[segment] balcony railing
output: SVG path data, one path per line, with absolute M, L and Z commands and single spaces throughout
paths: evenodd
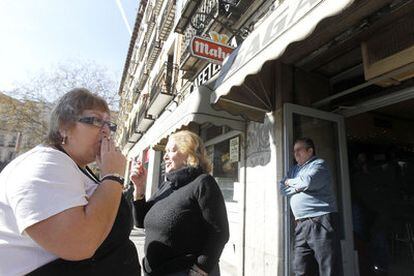
M 154 4 L 153 11 L 154 14 L 158 15 L 160 11 L 162 5 L 164 1 L 170 1 L 168 0 L 156 0 Z
M 147 70 L 143 69 L 144 72 L 139 76 L 138 75 L 139 79 L 137 82 L 136 88 L 133 89 L 137 92 L 139 91 L 140 93 L 143 89 L 144 88 L 149 76 L 149 72 L 148 74 Z
M 143 58 L 147 48 L 147 41 L 144 40 L 139 50 L 138 60 L 141 61 Z
M 200 0 L 187 0 L 183 6 L 179 14 L 179 18 L 175 28 L 175 32 L 182 34 L 183 34 L 188 24 L 190 19 L 193 15 L 197 8 L 200 4 Z
M 162 16 L 159 27 L 159 39 L 163 41 L 165 41 L 170 33 L 173 27 L 176 8 L 176 0 L 170 0 L 172 1 L 167 1 L 166 7 L 163 11 Z
M 207 61 L 197 58 L 191 55 L 190 47 L 189 43 L 187 46 L 181 54 L 180 61 L 179 69 L 183 71 L 182 79 L 192 79 L 200 68 L 204 65 L 207 64 Z
M 159 72 L 159 73 L 155 79 L 152 87 L 150 96 L 148 109 L 148 113 L 154 117 L 159 116 L 164 109 L 173 98 L 175 94 L 174 90 L 175 84 L 177 77 L 178 71 L 178 67 L 176 64 L 169 62 L 165 62 Z
M 141 93 L 141 90 L 138 90 L 138 87 L 137 87 L 133 89 L 132 94 L 133 92 L 132 97 L 132 103 L 136 103 Z
M 148 51 L 148 55 L 147 59 L 146 66 L 149 71 L 151 71 L 153 66 L 154 66 L 155 62 L 157 59 L 159 54 L 160 54 L 162 47 L 162 43 L 154 34 L 154 36 L 151 43 L 149 47 L 150 47 Z
M 148 98 L 147 94 L 145 95 L 140 95 L 146 98 L 144 100 L 143 102 L 136 118 L 134 121 L 133 127 L 131 127 L 135 132 L 139 133 L 143 133 L 151 126 L 154 121 L 153 117 L 147 113 L 148 102 Z
M 147 28 L 145 32 L 145 41 L 148 41 L 151 36 L 153 31 L 158 17 L 160 13 L 160 10 L 164 1 L 162 0 L 157 0 L 156 2 L 155 0 L 153 6 L 148 8 L 149 11 L 150 9 L 150 13 L 149 18 L 146 23 L 147 23 Z M 167 0 L 168 2 L 169 2 L 169 0 Z M 175 1 L 176 0 L 172 1 L 175 2 Z M 169 3 L 167 3 L 167 4 L 168 5 Z
M 142 132 L 136 130 L 137 128 L 137 119 L 135 118 L 131 127 L 129 130 L 128 135 L 128 142 L 132 143 L 136 143 L 142 136 Z
M 161 92 L 171 94 L 173 94 L 173 87 L 175 83 L 177 77 L 178 71 L 178 66 L 175 64 L 171 62 L 165 62 L 159 71 L 159 72 L 154 81 L 151 91 L 150 98 L 150 103 L 156 94 Z M 157 92 L 155 93 L 152 92 Z
M 184 42 L 184 48 L 183 46 L 180 58 L 180 69 L 183 70 L 187 70 L 192 66 L 187 65 L 186 63 L 190 56 L 191 56 L 190 46 L 189 42 L 188 44 Z
M 121 143 L 123 148 L 123 150 L 127 150 L 128 151 L 133 146 L 135 142 L 129 140 L 130 136 L 130 131 L 126 132 L 123 135 Z
M 148 41 L 152 34 L 155 26 L 156 21 L 155 19 L 155 15 L 154 17 L 153 15 L 151 20 L 147 22 L 147 27 L 144 40 L 147 41 Z

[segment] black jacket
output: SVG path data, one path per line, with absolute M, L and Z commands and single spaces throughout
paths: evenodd
M 146 234 L 145 246 L 144 271 L 150 275 L 161 275 L 187 269 L 195 263 L 202 269 L 208 272 L 217 264 L 224 246 L 229 238 L 229 228 L 224 200 L 221 192 L 215 180 L 211 175 L 203 173 L 202 168 L 187 167 L 167 174 L 167 181 L 163 183 L 159 190 L 146 202 L 145 199 L 134 202 L 135 210 L 135 218 L 139 228 L 145 226 Z

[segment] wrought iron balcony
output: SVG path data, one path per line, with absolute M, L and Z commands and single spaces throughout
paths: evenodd
M 137 132 L 136 133 L 135 128 L 131 128 L 129 132 L 128 144 L 129 143 L 134 143 L 138 142 L 141 137 L 142 137 L 143 133 L 141 132 Z
M 147 48 L 147 41 L 144 40 L 139 50 L 138 60 L 141 61 L 143 58 Z
M 165 0 L 156 0 L 154 4 L 153 10 L 153 14 L 158 15 L 160 11 L 162 5 Z M 168 1 L 170 0 L 166 0 Z
M 183 34 L 185 30 L 188 25 L 191 18 L 192 17 L 199 6 L 201 1 L 197 0 L 187 0 L 184 5 L 179 15 L 179 19 L 176 26 L 174 31 L 178 33 Z
M 126 132 L 125 132 L 122 137 L 121 144 L 123 148 L 123 150 L 127 150 L 127 151 L 131 149 L 131 147 L 136 143 L 134 142 L 129 140 L 130 135 L 130 131 Z
M 157 14 L 152 9 L 150 16 L 149 14 L 149 18 L 146 22 L 146 28 L 145 32 L 144 41 L 149 41 L 150 38 L 154 29 L 156 21 L 156 18 Z
M 154 36 L 151 43 L 149 47 L 146 65 L 146 69 L 147 67 L 148 71 L 151 71 L 153 66 L 154 66 L 155 62 L 157 59 L 159 54 L 160 54 L 162 47 L 162 42 L 159 40 L 158 39 L 156 35 L 154 35 Z
M 137 87 L 133 89 L 132 94 L 133 92 L 132 97 L 132 103 L 136 103 L 141 93 L 141 90 L 138 90 Z
M 174 91 L 175 84 L 177 77 L 178 71 L 178 67 L 176 64 L 169 62 L 165 62 L 159 72 L 155 79 L 151 89 L 150 97 L 149 102 L 148 109 L 147 113 L 154 117 L 159 116 L 167 105 L 172 100 L 175 95 Z
M 134 92 L 141 92 L 145 86 L 146 83 L 148 79 L 149 75 L 148 71 L 144 68 L 142 68 L 142 69 L 139 76 L 138 74 L 139 79 L 135 88 L 134 87 Z
M 128 137 L 127 133 L 123 133 L 121 140 L 121 145 L 124 146 L 125 146 L 128 141 Z
M 134 129 L 133 130 L 138 133 L 143 133 L 151 126 L 154 121 L 153 117 L 147 113 L 147 107 L 148 99 L 147 95 L 144 95 L 145 99 L 143 102 L 136 118 L 134 121 L 133 125 L 130 130 Z
M 180 61 L 179 69 L 185 72 L 182 76 L 185 79 L 190 79 L 195 76 L 195 75 L 199 70 L 201 68 L 207 64 L 207 61 L 197 58 L 191 55 L 190 47 L 189 43 L 187 46 L 181 54 Z
M 163 41 L 165 41 L 170 33 L 173 27 L 176 8 L 176 0 L 170 0 L 172 1 L 167 1 L 167 3 L 163 11 L 159 27 L 159 39 Z

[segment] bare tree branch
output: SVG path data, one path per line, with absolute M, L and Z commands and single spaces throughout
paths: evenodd
M 47 131 L 48 117 L 53 106 L 57 99 L 70 90 L 77 87 L 82 87 L 105 98 L 113 111 L 117 112 L 119 107 L 119 98 L 117 93 L 118 87 L 118 83 L 106 68 L 98 65 L 92 62 L 76 61 L 70 61 L 59 64 L 49 72 L 42 72 L 34 76 L 27 82 L 19 84 L 17 89 L 7 92 L 14 98 L 5 96 L 0 97 L 0 128 L 6 130 L 14 132 L 22 131 L 24 143 L 22 149 L 24 151 L 40 143 L 43 139 Z

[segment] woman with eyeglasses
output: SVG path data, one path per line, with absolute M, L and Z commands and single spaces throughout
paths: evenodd
M 218 264 L 220 256 L 225 245 L 229 238 L 229 227 L 224 199 L 216 181 L 210 174 L 212 167 L 208 160 L 204 146 L 199 136 L 189 131 L 179 131 L 169 137 L 164 156 L 166 175 L 166 180 L 155 193 L 152 197 L 147 200 L 144 195 L 147 172 L 141 163 L 134 163 L 130 177 L 135 186 L 134 199 L 135 214 L 137 226 L 145 228 L 145 257 L 143 261 L 143 267 L 145 275 L 182 276 L 203 276 L 207 275 L 216 276 L 220 275 Z
M 115 146 L 110 133 L 116 130 L 116 125 L 109 121 L 109 108 L 104 100 L 85 89 L 74 89 L 60 98 L 51 114 L 49 130 L 45 143 L 21 155 L 7 165 L 0 175 L 0 275 L 140 275 L 140 268 L 136 249 L 129 237 L 132 227 L 131 210 L 123 195 L 123 176 L 126 159 Z M 99 178 L 86 165 L 96 160 L 101 173 Z

